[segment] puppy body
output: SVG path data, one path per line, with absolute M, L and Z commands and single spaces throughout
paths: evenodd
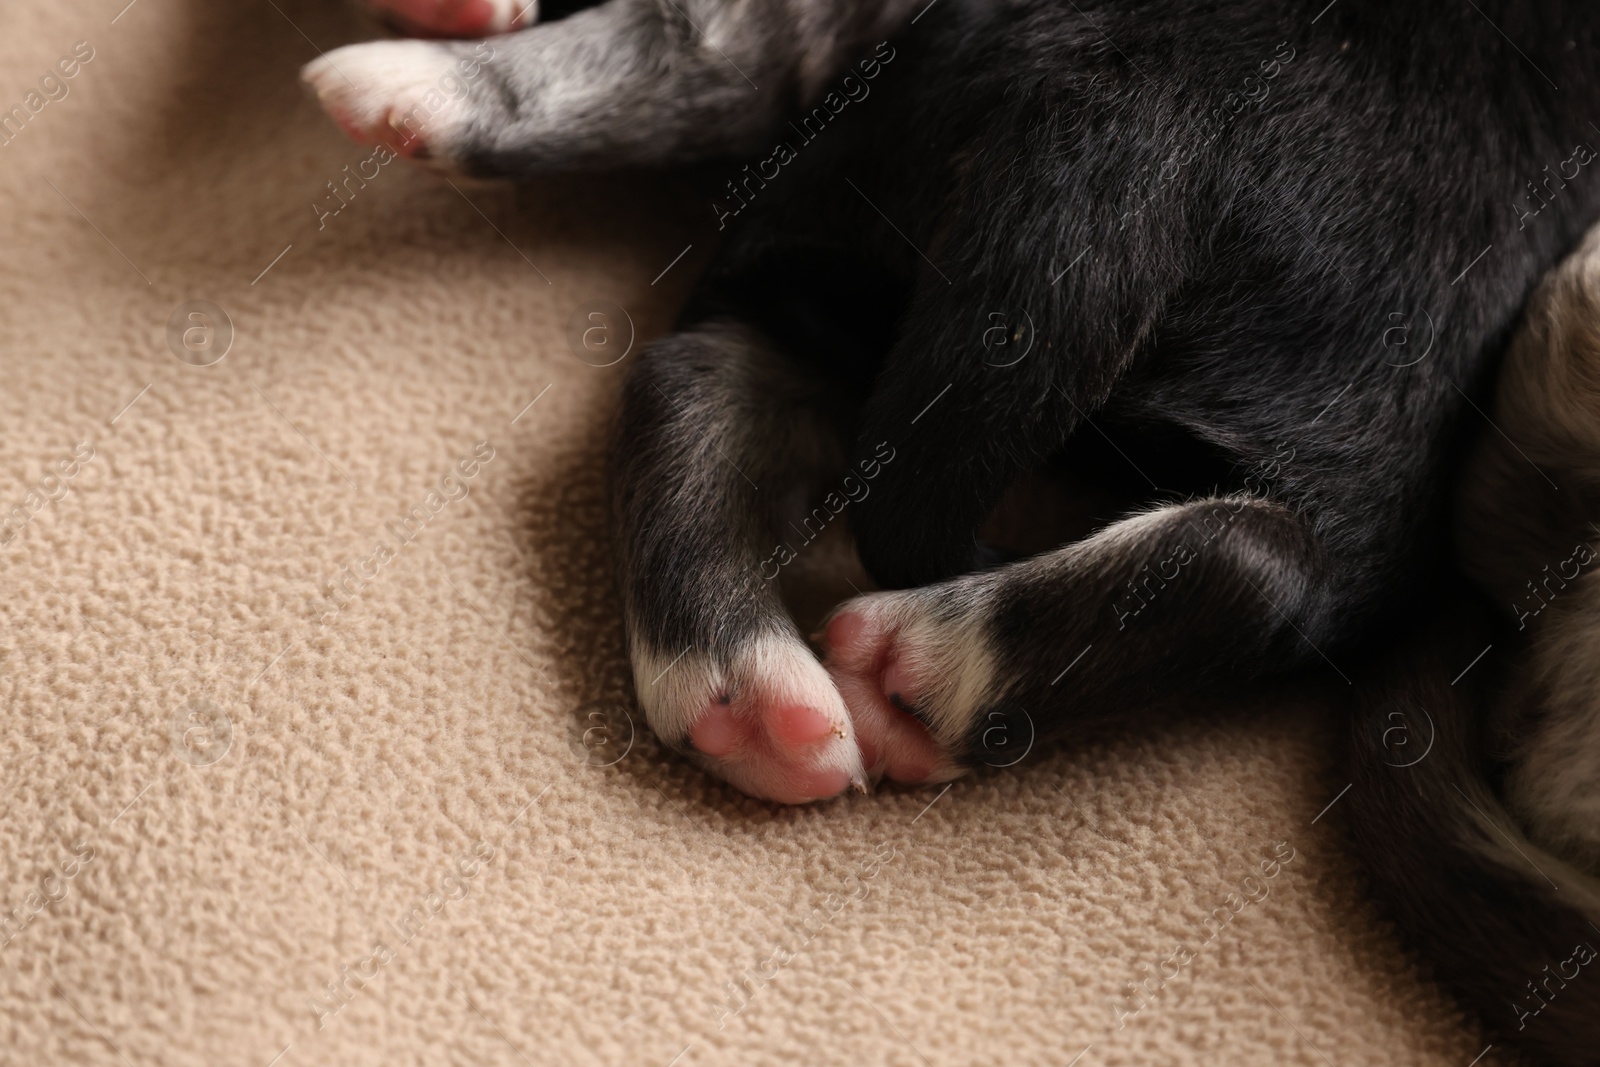
M 1147 702 L 1290 670 L 1317 672 L 1335 689 L 1361 682 L 1354 817 L 1378 882 L 1407 930 L 1499 1033 L 1559 1063 L 1593 1062 L 1598 985 L 1569 981 L 1559 999 L 1528 989 L 1594 945 L 1600 895 L 1583 867 L 1585 797 L 1593 796 L 1592 713 L 1581 707 L 1529 741 L 1510 786 L 1516 803 L 1549 823 L 1538 844 L 1524 839 L 1485 779 L 1472 704 L 1450 683 L 1487 643 L 1427 631 L 1450 579 L 1447 520 L 1460 449 L 1481 429 L 1495 366 L 1530 290 L 1595 219 L 1600 186 L 1587 171 L 1597 135 L 1586 119 L 1600 15 L 1585 6 L 1336 5 L 1237 4 L 1193 14 L 1167 4 L 950 3 L 893 43 L 898 55 L 873 92 L 750 196 L 677 335 L 637 366 L 625 390 L 615 456 L 620 571 L 635 650 L 691 650 L 671 694 L 638 672 L 641 699 L 661 735 L 745 788 L 788 799 L 861 774 L 937 782 L 978 764 L 1007 765 L 1039 740 L 1123 717 Z M 847 513 L 866 567 L 886 587 L 844 606 L 825 634 L 831 683 L 769 695 L 767 678 L 740 669 L 745 630 L 801 647 L 774 590 L 747 579 L 845 468 L 886 447 L 896 455 Z M 1019 474 L 1048 464 L 1098 472 L 1115 505 L 1067 546 L 995 568 L 972 533 Z M 832 427 L 838 460 L 767 435 L 724 454 L 698 443 L 778 405 Z M 1407 693 L 1436 718 L 1437 748 L 1419 767 L 1401 766 L 1373 748 Z M 829 709 L 862 759 L 783 741 L 778 706 L 801 699 Z M 1520 584 L 1574 555 L 1560 524 L 1507 563 Z M 748 329 L 740 354 L 789 376 L 781 394 L 760 388 L 711 343 Z M 1412 655 L 1390 674 L 1360 668 L 1389 641 Z M 720 390 L 739 401 L 685 418 L 682 403 Z M 1537 475 L 1526 467 L 1507 476 L 1525 491 Z
M 1562 881 L 1554 895 L 1504 849 L 1513 832 L 1480 771 L 1472 707 L 1442 672 L 1463 666 L 1477 636 L 1463 607 L 1460 633 L 1428 636 L 1422 622 L 1440 611 L 1453 457 L 1481 420 L 1495 365 L 1530 290 L 1596 219 L 1600 193 L 1588 107 L 1600 88 L 1600 13 L 1589 0 L 1231 0 L 1198 8 L 1171 0 L 938 0 L 937 4 L 614 0 L 494 43 L 495 54 L 438 123 L 412 130 L 407 149 L 491 175 L 757 155 L 707 208 L 727 238 L 675 333 L 642 352 L 624 386 L 612 460 L 619 576 L 639 698 L 658 735 L 746 791 L 790 802 L 828 796 L 876 777 L 937 782 L 1172 697 L 1300 669 L 1343 691 L 1373 648 L 1395 639 L 1418 655 L 1372 677 L 1356 718 L 1356 822 L 1380 886 L 1449 979 L 1485 1011 L 1506 1004 L 1513 979 L 1543 959 L 1568 960 L 1599 899 L 1581 870 L 1530 844 L 1512 850 Z M 329 54 L 307 77 L 358 136 L 388 138 L 397 106 L 473 46 L 442 43 L 397 65 L 363 45 Z M 1069 543 L 1007 564 L 973 535 L 1012 483 L 1047 467 L 1096 483 L 1084 526 Z M 1554 847 L 1581 853 L 1587 839 L 1558 794 L 1594 778 L 1549 739 L 1594 721 L 1553 645 L 1540 683 L 1574 706 L 1522 749 L 1522 802 Z M 780 595 L 789 562 L 845 523 L 880 591 L 851 600 L 825 627 L 826 663 L 812 655 Z M 1593 1062 L 1597 984 L 1572 983 L 1566 996 L 1494 1025 L 1562 1063 Z M 1571 556 L 1573 506 L 1507 536 L 1516 564 L 1490 550 L 1477 566 L 1502 597 Z M 1385 700 L 1412 693 L 1440 722 L 1438 754 L 1405 769 L 1381 758 Z M 829 82 L 868 56 L 879 65 L 868 97 L 830 104 Z M 1581 601 L 1576 586 L 1541 610 L 1552 619 Z M 1527 489 L 1507 466 L 1496 499 Z
M 1364 646 L 1403 633 L 1437 603 L 1453 465 L 1526 294 L 1595 216 L 1600 187 L 1583 169 L 1534 198 L 1529 185 L 1597 137 L 1576 102 L 1589 92 L 1597 15 L 1581 6 L 1341 3 L 1313 22 L 1315 6 L 1254 0 L 1195 12 L 1165 2 L 1071 5 L 950 0 L 901 37 L 869 100 L 851 107 L 748 195 L 676 338 L 646 355 L 626 387 L 615 462 L 622 582 L 636 647 L 655 665 L 689 648 L 712 664 L 736 657 L 744 633 L 795 633 L 763 568 L 845 470 L 886 449 L 897 456 L 845 512 L 872 577 L 892 589 L 847 606 L 829 660 L 872 771 L 937 778 L 989 761 L 997 721 L 1041 739 L 1122 715 L 1128 706 L 1286 669 L 1315 668 L 1344 686 Z M 972 534 L 1013 479 L 1049 463 L 1097 472 L 1121 498 L 1085 540 L 990 572 Z M 758 682 L 706 666 L 717 681 L 658 704 L 641 676 L 641 699 L 666 738 L 682 744 L 712 702 Z M 790 437 L 746 432 L 750 412 L 806 414 L 826 439 L 799 449 Z M 960 625 L 965 652 L 953 663 L 941 632 Z M 921 749 L 898 709 L 909 709 L 933 749 Z M 777 394 L 758 384 L 753 366 L 789 383 Z M 707 762 L 728 774 L 736 751 Z M 726 344 L 741 323 L 737 360 Z

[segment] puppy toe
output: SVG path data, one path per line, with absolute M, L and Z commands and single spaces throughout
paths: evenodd
M 784 635 L 752 639 L 730 657 L 713 657 L 691 652 L 674 661 L 635 649 L 635 676 L 640 680 L 640 699 L 654 730 L 669 743 L 688 748 L 698 763 L 747 793 L 786 803 L 801 803 L 837 796 L 854 784 L 864 789 L 867 778 L 850 716 L 829 674 L 797 637 Z
M 459 58 L 444 45 L 421 41 L 393 41 L 353 45 L 335 50 L 305 66 L 301 80 L 313 91 L 322 107 L 356 143 L 386 146 L 398 154 L 420 159 L 447 159 L 471 115 L 466 72 L 476 70 L 473 64 Z
M 960 775 L 964 769 L 946 752 L 932 729 L 948 688 L 932 648 L 923 647 L 914 639 L 915 603 L 898 594 L 875 594 L 850 602 L 830 619 L 824 631 L 828 668 L 849 710 L 865 765 L 871 775 L 907 783 L 946 781 Z

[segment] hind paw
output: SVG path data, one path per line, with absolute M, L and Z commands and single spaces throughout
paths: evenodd
M 988 705 L 993 689 L 993 660 L 976 606 L 957 598 L 947 605 L 941 602 L 939 586 L 927 590 L 868 594 L 845 603 L 829 620 L 824 634 L 827 667 L 851 714 L 865 766 L 871 774 L 902 782 L 929 783 L 948 781 L 965 773 L 977 747 L 1004 745 L 1006 739 L 981 727 L 980 710 Z
M 689 753 L 700 765 L 748 794 L 787 803 L 800 803 L 837 796 L 853 785 L 864 790 L 867 778 L 849 714 L 827 671 L 796 636 L 768 636 L 751 640 L 724 664 L 691 649 L 676 659 L 635 649 L 635 675 L 641 702 L 653 729 L 666 743 Z
M 746 641 L 737 654 L 720 663 L 693 649 L 677 657 L 634 648 L 634 671 L 640 701 L 657 735 L 745 793 L 791 804 L 823 799 L 883 778 L 914 785 L 951 781 L 976 765 L 1008 766 L 1026 755 L 1033 743 L 1033 720 L 1000 698 L 996 657 L 988 630 L 991 599 L 982 585 L 950 583 L 923 589 L 862 595 L 837 608 L 820 636 L 826 654 L 820 662 L 797 636 L 776 634 Z

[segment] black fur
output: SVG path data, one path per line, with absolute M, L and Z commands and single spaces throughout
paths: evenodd
M 1058 720 L 1041 701 L 1029 706 L 1061 728 L 1099 711 L 1081 690 L 1142 680 L 1167 657 L 1169 631 L 1209 620 L 1193 656 L 1227 678 L 1338 659 L 1427 610 L 1445 560 L 1443 522 L 1457 447 L 1490 383 L 1494 362 L 1532 285 L 1597 215 L 1600 175 L 1581 174 L 1536 217 L 1518 219 L 1526 182 L 1600 136 L 1588 123 L 1600 10 L 1581 3 L 1340 2 L 1311 26 L 1321 4 L 1288 2 L 1058 4 L 942 0 L 902 42 L 867 100 L 852 106 L 749 201 L 683 324 L 731 311 L 759 325 L 797 361 L 829 371 L 846 400 L 864 377 L 874 382 L 850 434 L 862 455 L 886 439 L 901 453 L 851 519 L 867 567 L 888 587 L 919 586 L 973 569 L 976 529 L 1011 480 L 1087 436 L 1162 437 L 1165 452 L 1204 455 L 1186 480 L 1162 480 L 1162 498 L 1192 499 L 1248 489 L 1281 508 L 1271 533 L 1229 526 L 1237 545 L 1199 554 L 1202 566 L 1119 628 L 1128 581 L 1171 554 L 1165 539 L 1079 595 L 1038 598 L 1001 642 L 1012 674 L 1046 674 L 1079 636 L 1103 635 L 1108 653 L 1087 663 Z M 1029 314 L 1039 333 L 1033 353 L 1012 368 L 991 367 L 981 341 L 992 312 Z M 838 266 L 879 277 L 876 320 L 827 291 Z M 1278 568 L 1279 599 L 1240 597 L 1239 566 Z M 1267 100 L 1223 121 L 1214 115 L 1250 78 L 1269 87 Z M 1396 346 L 1395 313 L 1413 324 L 1410 348 Z M 1433 350 L 1415 366 L 1402 367 L 1425 343 L 1432 319 Z M 1197 677 L 1182 666 L 1169 683 L 1186 689 Z M 1269 83 L 1260 68 L 1293 52 Z M 833 320 L 840 342 L 829 344 L 817 323 Z M 650 589 L 660 572 L 633 578 Z
M 1592 953 L 1600 947 L 1600 904 L 1590 879 L 1527 840 L 1488 784 L 1494 773 L 1481 724 L 1497 663 L 1477 663 L 1473 687 L 1451 682 L 1492 641 L 1502 648 L 1515 637 L 1494 624 L 1487 604 L 1474 595 L 1462 595 L 1396 654 L 1381 658 L 1364 679 L 1352 730 L 1353 750 L 1349 804 L 1357 842 L 1372 878 L 1399 922 L 1451 986 L 1478 1009 L 1493 1031 L 1543 1062 L 1580 1065 L 1600 1062 L 1596 1014 L 1600 993 Z M 1573 959 L 1578 946 L 1587 946 L 1591 960 Z
M 1373 647 L 1414 634 L 1451 580 L 1444 520 L 1462 441 L 1478 429 L 1495 362 L 1532 287 L 1600 214 L 1600 166 L 1549 182 L 1578 144 L 1600 145 L 1600 9 L 1590 0 L 1237 0 L 1196 5 L 1165 0 L 940 0 L 900 39 L 867 98 L 847 107 L 813 140 L 780 130 L 796 151 L 774 178 L 737 178 L 739 194 L 712 207 L 731 230 L 674 337 L 647 351 L 627 390 L 616 450 L 621 574 L 634 635 L 662 647 L 728 648 L 776 617 L 752 568 L 751 522 L 779 535 L 778 498 L 793 484 L 816 488 L 887 441 L 898 453 L 849 517 L 863 562 L 886 588 L 927 588 L 920 602 L 938 617 L 979 616 L 997 659 L 996 682 L 949 751 L 962 764 L 991 763 L 994 716 L 1048 739 L 1175 695 L 1299 669 L 1346 693 Z M 1399 780 L 1363 774 L 1363 836 L 1401 917 L 1463 992 L 1484 1009 L 1535 954 L 1572 938 L 1572 913 L 1477 861 L 1465 835 L 1434 842 L 1447 777 L 1389 808 Z M 787 385 L 782 406 L 810 404 L 839 444 L 780 462 L 758 444 L 729 461 L 762 465 L 779 483 L 716 472 L 713 488 L 678 494 L 683 442 L 706 430 L 672 405 L 731 385 L 717 346 L 735 322 Z M 990 572 L 975 531 L 1024 472 L 1089 457 L 1116 467 L 1126 516 L 1157 503 L 1175 506 L 1118 538 L 1091 539 Z M 1529 1047 L 1565 1064 L 1595 1061 L 1597 985 L 1535 1038 Z M 1473 893 L 1480 913 L 1527 908 L 1481 929 L 1443 929 L 1437 902 L 1454 881 Z M 989 358 L 996 313 L 1011 336 L 1034 336 L 1020 363 Z M 1474 772 L 1466 733 L 1451 732 L 1452 757 L 1426 773 Z M 1471 971 L 1500 949 L 1480 943 L 1490 932 L 1506 942 L 1492 975 Z M 1385 860 L 1383 848 L 1416 847 L 1422 862 Z M 742 402 L 761 409 L 760 386 L 744 375 Z M 698 419 L 740 420 L 699 406 Z

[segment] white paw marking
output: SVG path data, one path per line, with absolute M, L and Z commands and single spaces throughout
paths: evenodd
M 986 611 L 980 582 L 963 582 L 974 587 L 953 595 L 945 587 L 933 587 L 943 594 L 938 602 L 924 591 L 871 593 L 842 604 L 835 616 L 855 612 L 869 620 L 862 638 L 874 647 L 839 653 L 830 659 L 859 672 L 874 667 L 885 672 L 885 680 L 907 691 L 897 694 L 884 690 L 885 697 L 898 696 L 916 708 L 940 746 L 951 749 L 963 742 L 977 712 L 994 694 L 994 657 L 985 630 Z
M 827 625 L 828 667 L 855 721 L 858 743 L 871 772 L 904 782 L 941 782 L 960 776 L 966 769 L 948 755 L 965 745 L 976 715 L 991 696 L 995 662 L 984 631 L 983 578 L 930 591 L 875 593 L 853 599 L 840 607 Z
M 866 778 L 849 713 L 828 672 L 798 637 L 770 635 L 748 640 L 729 662 L 719 664 L 698 650 L 657 651 L 635 640 L 632 655 L 636 692 L 655 733 L 672 742 L 693 744 L 695 762 L 747 793 L 791 804 L 833 796 L 854 784 L 864 786 Z M 819 737 L 799 740 L 784 735 L 792 726 L 787 709 L 812 709 L 812 720 L 825 726 Z
M 313 90 L 324 109 L 360 144 L 384 144 L 404 155 L 438 156 L 446 153 L 470 115 L 469 92 L 494 50 L 486 43 L 481 48 L 488 51 L 463 59 L 440 44 L 421 41 L 393 41 L 352 45 L 337 49 L 305 66 L 301 79 Z

